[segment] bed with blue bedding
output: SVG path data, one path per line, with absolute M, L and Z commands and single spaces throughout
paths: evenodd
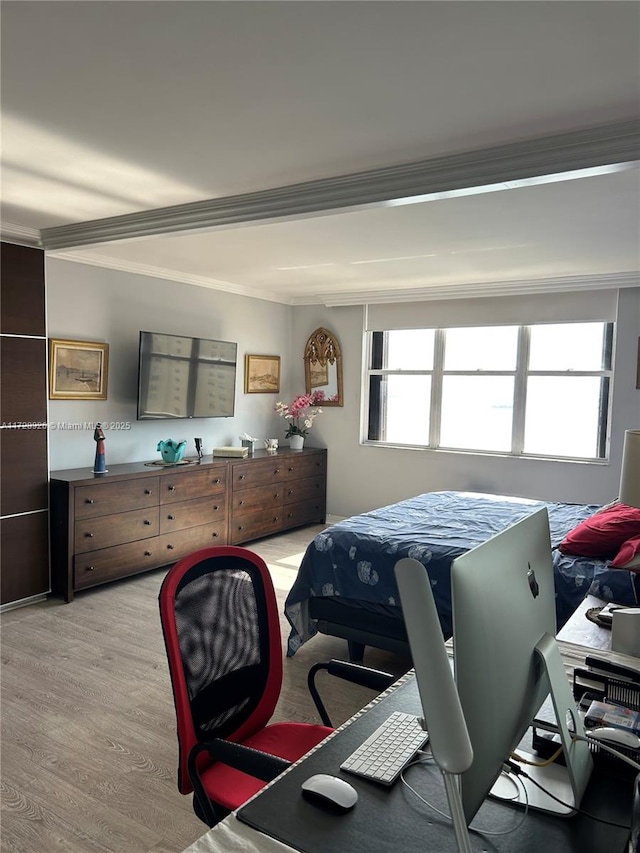
M 640 575 L 623 569 L 612 569 L 606 560 L 562 554 L 557 547 L 568 532 L 599 509 L 598 505 L 552 503 L 505 496 L 468 492 L 441 491 L 427 493 L 344 520 L 319 533 L 308 546 L 285 604 L 285 613 L 291 625 L 287 654 L 291 656 L 319 631 L 348 639 L 351 659 L 361 659 L 365 644 L 406 653 L 408 649 L 393 570 L 395 564 L 401 557 L 411 557 L 424 564 L 429 573 L 443 634 L 447 639 L 452 633 L 450 570 L 453 559 L 543 506 L 548 508 L 555 578 L 557 626 L 559 630 L 588 593 L 610 601 L 637 606 L 640 602 Z

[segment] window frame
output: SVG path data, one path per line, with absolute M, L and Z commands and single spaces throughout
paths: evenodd
M 551 460 L 603 463 L 608 461 L 609 429 L 612 402 L 615 323 L 610 320 L 579 320 L 576 324 L 601 323 L 604 328 L 602 362 L 604 366 L 599 370 L 531 370 L 528 366 L 531 342 L 531 331 L 534 326 L 546 325 L 570 325 L 572 321 L 561 321 L 557 324 L 547 322 L 523 324 L 502 324 L 517 328 L 516 364 L 514 370 L 444 370 L 444 361 L 447 328 L 463 328 L 458 326 L 424 328 L 434 331 L 434 357 L 432 369 L 394 369 L 371 366 L 374 358 L 379 365 L 383 365 L 388 332 L 405 330 L 397 329 L 365 331 L 365 364 L 363 388 L 363 406 L 362 444 L 375 446 L 521 458 L 539 458 Z M 598 419 L 598 455 L 593 457 L 556 455 L 525 452 L 524 447 L 527 386 L 529 378 L 540 376 L 579 377 L 601 377 L 601 397 Z M 442 446 L 440 442 L 443 381 L 447 375 L 482 376 L 514 376 L 514 400 L 510 451 L 486 450 L 471 448 Z M 390 442 L 384 438 L 384 377 L 389 375 L 431 375 L 431 388 L 429 438 L 428 444 Z M 464 328 L 490 328 L 492 324 L 486 324 L 464 326 Z M 371 438 L 377 429 L 380 438 Z M 374 377 L 380 377 L 380 381 L 375 384 Z M 376 393 L 379 399 L 374 407 Z

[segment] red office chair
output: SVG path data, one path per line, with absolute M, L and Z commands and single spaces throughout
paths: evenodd
M 177 562 L 168 573 L 159 592 L 160 612 L 176 709 L 179 750 L 178 788 L 183 795 L 194 791 L 194 809 L 199 818 L 211 826 L 244 803 L 264 785 L 322 741 L 333 729 L 312 681 L 315 670 L 322 668 L 342 677 L 382 691 L 394 680 L 392 676 L 352 664 L 333 662 L 315 667 L 309 678 L 311 690 L 325 725 L 289 722 L 268 724 L 278 700 L 282 681 L 282 656 L 280 626 L 275 593 L 267 566 L 259 556 L 246 549 L 229 545 L 203 549 Z

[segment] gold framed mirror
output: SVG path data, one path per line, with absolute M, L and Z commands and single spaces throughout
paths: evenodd
M 343 406 L 343 391 L 342 364 L 340 347 L 334 335 L 325 328 L 321 327 L 313 332 L 307 342 L 304 353 L 306 393 L 311 394 L 320 392 L 324 395 L 322 401 L 318 401 L 318 405 L 323 407 L 330 406 Z

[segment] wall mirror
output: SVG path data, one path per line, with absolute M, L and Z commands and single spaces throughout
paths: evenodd
M 321 327 L 313 332 L 307 342 L 304 353 L 306 393 L 322 392 L 324 396 L 320 406 L 343 406 L 343 387 L 341 354 L 339 345 L 334 335 L 325 328 Z

